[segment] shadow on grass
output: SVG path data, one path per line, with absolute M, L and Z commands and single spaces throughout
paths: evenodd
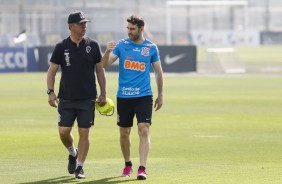
M 30 183 L 38 184 L 40 183 L 45 184 L 49 184 L 53 183 L 51 184 L 67 183 L 75 183 L 76 181 L 77 180 L 73 177 L 65 176 L 61 176 L 63 177 L 60 177 L 48 179 L 37 181 L 30 182 L 18 183 L 21 184 L 32 184 Z
M 77 179 L 73 177 L 67 176 L 61 176 L 63 177 L 52 178 L 44 180 L 30 182 L 18 183 L 21 184 L 54 184 L 71 183 L 76 183 L 91 184 L 95 183 L 96 184 L 114 184 L 130 182 L 130 181 L 137 180 L 135 179 L 130 179 L 119 181 L 110 181 L 110 180 L 118 178 L 120 178 L 120 176 L 116 177 L 110 177 L 97 180 L 89 181 L 84 181 L 84 179 Z

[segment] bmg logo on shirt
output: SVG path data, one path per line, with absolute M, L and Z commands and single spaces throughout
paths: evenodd
M 141 72 L 145 71 L 145 63 L 137 62 L 135 61 L 125 60 L 124 64 L 124 68 L 127 69 L 139 71 L 143 71 Z
M 69 50 L 65 50 L 64 54 L 65 56 L 66 66 L 71 66 L 70 62 L 69 58 L 70 60 L 69 54 Z

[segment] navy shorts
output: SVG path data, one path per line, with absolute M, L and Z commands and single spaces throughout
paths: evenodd
M 67 100 L 61 99 L 59 100 L 58 109 L 59 116 L 58 119 L 58 125 L 62 127 L 71 127 L 75 124 L 74 123 L 77 119 L 78 127 L 83 128 L 90 128 L 93 124 L 94 126 L 95 108 L 95 101 L 90 99 L 86 100 Z
M 137 119 L 137 123 L 148 123 L 151 125 L 152 114 L 153 104 L 153 97 L 151 96 L 144 96 L 146 97 L 130 98 L 117 98 L 117 125 L 121 127 L 132 127 L 133 125 L 133 121 L 135 114 Z

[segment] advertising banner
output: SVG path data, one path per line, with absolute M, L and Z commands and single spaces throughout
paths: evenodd
M 259 31 L 213 31 L 215 32 L 209 31 L 199 31 L 195 32 L 192 32 L 191 35 L 193 45 L 202 46 L 256 46 L 260 45 L 260 36 Z
M 158 46 L 160 55 L 160 59 L 162 64 L 163 71 L 167 73 L 175 73 L 192 72 L 196 72 L 196 47 L 194 46 Z M 107 68 L 106 67 L 106 71 L 118 71 L 118 67 L 119 61 L 117 61 Z M 106 47 L 102 47 L 102 51 L 104 51 Z
M 26 49 L 18 47 L 14 48 L 10 48 L 9 47 L 5 48 L 0 48 L 0 73 L 3 72 L 31 72 L 38 71 L 38 65 L 37 61 L 35 57 L 35 49 L 33 48 L 26 48 Z
M 282 32 L 261 32 L 261 39 L 262 45 L 281 45 L 282 43 Z
M 47 72 L 49 65 L 49 63 L 54 47 L 39 47 L 35 48 L 27 48 L 27 61 L 25 58 L 25 53 L 23 48 L 4 48 L 0 49 L 0 72 L 5 72 L 42 71 Z M 159 46 L 160 59 L 163 67 L 163 71 L 169 73 L 174 72 L 172 73 L 195 72 L 196 70 L 196 46 Z M 106 71 L 118 72 L 119 61 L 118 60 L 106 69 Z M 105 51 L 105 46 L 102 46 L 100 50 Z
M 196 67 L 196 47 L 194 46 L 159 46 L 160 57 L 161 59 L 163 71 L 171 73 L 171 72 L 176 73 L 191 72 L 195 72 L 197 68 Z
M 47 47 L 37 47 L 39 58 L 38 56 L 39 62 L 39 71 L 46 71 L 46 73 L 49 67 L 49 64 L 50 60 L 54 47 L 50 47 L 51 46 Z

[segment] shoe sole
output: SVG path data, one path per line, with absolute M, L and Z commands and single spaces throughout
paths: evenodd
M 121 177 L 130 177 L 130 175 L 121 175 Z
M 136 177 L 138 178 L 136 179 L 141 180 L 146 180 L 146 177 L 141 175 L 140 175 Z
M 129 174 L 125 175 L 126 174 L 122 174 L 121 177 L 130 177 L 130 176 L 133 172 L 133 170 L 131 170 Z
M 74 178 L 81 179 L 85 179 L 87 177 L 81 177 L 77 176 Z
M 80 179 L 85 179 L 86 178 L 85 175 L 78 174 L 77 176 L 75 173 L 75 178 Z

